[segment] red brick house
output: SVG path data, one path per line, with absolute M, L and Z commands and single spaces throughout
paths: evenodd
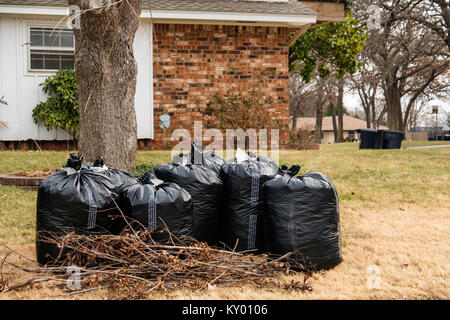
M 270 75 L 264 78 L 264 93 L 276 99 L 272 113 L 279 126 L 281 143 L 286 142 L 289 125 L 288 101 L 289 97 L 288 67 L 289 35 L 294 34 L 294 40 L 309 27 L 319 23 L 344 20 L 344 4 L 325 2 L 306 2 L 293 0 L 178 0 L 144 0 L 140 27 L 135 38 L 135 54 L 138 65 L 138 79 L 136 96 L 139 148 L 158 149 L 163 145 L 163 131 L 159 127 L 160 115 L 167 113 L 171 116 L 170 130 L 181 128 L 192 130 L 194 120 L 213 120 L 202 113 L 211 95 L 218 91 L 225 92 L 232 87 L 243 88 L 250 81 L 264 72 L 270 71 Z M 9 148 L 17 147 L 18 142 L 34 139 L 49 147 L 55 147 L 55 141 L 66 141 L 69 137 L 61 130 L 48 131 L 32 122 L 31 113 L 34 106 L 45 98 L 38 85 L 46 78 L 61 69 L 73 67 L 74 45 L 71 32 L 59 22 L 68 13 L 67 0 L 0 0 L 0 96 L 4 95 L 9 105 L 0 107 L 0 119 L 8 123 L 8 128 L 0 128 L 0 140 Z M 56 34 L 51 32 L 55 27 L 63 31 Z M 52 36 L 52 46 L 47 43 Z M 18 143 L 26 147 L 27 143 Z

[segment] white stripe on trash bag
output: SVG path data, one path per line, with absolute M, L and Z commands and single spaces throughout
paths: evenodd
M 151 192 L 149 200 L 148 209 L 148 230 L 151 232 L 155 230 L 157 226 L 157 218 L 156 209 L 155 196 L 155 192 L 156 190 L 154 188 L 153 192 Z

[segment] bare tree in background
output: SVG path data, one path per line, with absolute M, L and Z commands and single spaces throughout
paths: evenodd
M 428 115 L 427 113 L 428 101 L 422 100 L 417 103 L 412 107 L 408 121 L 408 129 L 411 130 L 411 129 L 419 126 L 419 123 L 425 123 L 426 119 Z
M 432 0 L 433 5 L 438 5 L 439 7 L 438 11 L 443 19 L 444 22 L 441 27 L 440 31 L 436 31 L 441 34 L 444 40 L 447 44 L 449 51 L 450 49 L 450 2 L 447 0 Z M 433 28 L 435 25 L 432 24 L 430 27 Z
M 411 19 L 421 24 L 425 27 L 435 32 L 437 36 L 441 38 L 447 45 L 447 46 L 450 51 L 450 0 L 428 0 L 426 1 L 418 1 L 422 4 L 420 6 L 416 6 L 409 17 Z
M 343 116 L 344 112 L 343 99 L 343 95 L 344 91 L 340 91 L 341 87 L 340 86 L 342 80 L 334 77 L 326 77 L 325 87 L 327 91 L 327 98 L 326 102 L 331 112 L 334 140 L 335 143 L 342 142 L 340 139 L 341 134 L 343 138 Z M 339 120 L 341 124 L 337 124 Z M 338 105 L 341 103 L 342 101 L 342 105 Z M 344 87 L 341 88 L 344 89 Z
M 446 101 L 450 101 L 450 84 L 448 80 L 450 76 L 450 72 L 447 72 L 444 76 L 439 78 L 438 81 L 434 82 L 423 91 L 416 100 L 414 104 L 410 107 L 409 111 L 405 116 L 405 127 L 410 128 L 417 126 L 417 124 L 423 120 L 429 112 L 430 108 L 429 103 L 430 100 L 439 99 Z M 408 106 L 405 105 L 403 108 L 405 111 Z
M 69 5 L 77 5 L 81 10 L 81 28 L 74 31 L 76 41 L 75 56 L 75 65 L 77 76 L 80 116 L 79 149 L 84 155 L 87 160 L 91 161 L 102 155 L 108 165 L 125 170 L 134 171 L 137 151 L 137 140 L 136 117 L 134 103 L 136 84 L 137 67 L 133 52 L 133 45 L 135 34 L 138 28 L 141 11 L 141 0 L 117 0 L 107 1 L 69 0 Z
M 344 142 L 344 136 L 343 134 L 344 130 L 343 128 L 344 124 L 343 120 L 344 112 L 344 105 L 343 101 L 344 97 L 344 89 L 346 80 L 345 81 L 345 78 L 338 80 L 338 98 L 337 102 L 338 114 L 338 142 Z
M 377 68 L 373 66 L 368 55 L 367 48 L 365 48 L 360 55 L 360 59 L 363 63 L 363 67 L 360 67 L 356 74 L 350 76 L 349 87 L 350 91 L 355 93 L 358 95 L 362 105 L 365 116 L 366 123 L 368 128 L 378 129 L 381 121 L 386 113 L 386 104 L 384 103 L 384 99 L 380 99 L 380 95 L 382 90 L 381 77 Z
M 297 117 L 311 117 L 315 116 L 315 107 L 316 109 L 315 101 L 317 93 L 317 85 L 315 81 L 313 81 L 307 84 L 303 81 L 301 76 L 298 70 L 290 71 L 289 78 L 290 88 L 289 107 L 290 115 L 292 118 L 292 128 L 295 130 L 297 126 Z
M 319 77 L 317 74 L 316 78 L 317 84 L 316 97 L 314 101 L 315 105 L 315 112 L 316 120 L 314 137 L 315 143 L 321 143 L 322 137 L 322 127 L 323 121 L 324 111 L 329 104 L 336 105 L 338 97 L 338 84 L 340 80 L 329 74 L 327 77 Z M 337 127 L 335 131 L 335 140 L 338 140 L 339 131 L 343 127 Z
M 381 29 L 372 31 L 367 43 L 366 48 L 370 54 L 370 61 L 376 69 L 381 78 L 381 87 L 385 98 L 389 129 L 399 131 L 405 131 L 411 110 L 417 101 L 422 97 L 429 94 L 428 90 L 448 76 L 450 54 L 447 43 L 436 31 L 428 27 L 417 19 L 418 14 L 425 21 L 432 21 L 430 17 L 430 4 L 431 0 L 417 0 L 413 1 L 405 0 L 386 1 L 378 0 L 363 0 L 354 2 L 354 7 L 357 17 L 367 21 L 370 13 L 367 9 L 371 5 L 376 5 L 381 11 Z
M 324 111 L 328 104 L 336 105 L 337 97 L 337 89 L 338 79 L 332 76 L 328 76 L 324 78 L 319 77 L 318 74 L 314 74 L 314 76 L 310 83 L 305 83 L 297 70 L 295 70 L 290 72 L 290 114 L 292 118 L 293 129 L 297 129 L 297 117 L 316 117 L 316 123 L 314 127 L 315 135 L 314 139 L 316 143 L 321 143 L 322 127 L 322 120 L 324 115 Z M 337 140 L 337 126 L 335 135 Z
M 297 117 L 316 117 L 316 123 L 314 128 L 315 134 L 315 143 L 321 143 L 322 127 L 322 121 L 325 110 L 328 104 L 336 105 L 337 97 L 337 89 L 338 79 L 330 75 L 324 78 L 319 77 L 318 74 L 314 74 L 314 76 L 310 83 L 305 83 L 297 70 L 295 70 L 290 72 L 290 114 L 292 118 L 293 129 L 297 129 Z
M 318 89 L 316 93 L 317 95 L 315 100 L 316 110 L 316 120 L 314 134 L 314 142 L 320 144 L 322 139 L 322 127 L 324 108 L 326 101 L 326 94 L 324 89 L 326 81 L 326 79 L 321 77 L 319 77 L 317 81 L 318 83 Z

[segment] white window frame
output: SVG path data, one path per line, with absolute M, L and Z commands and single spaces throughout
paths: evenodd
M 26 73 L 31 74 L 37 74 L 52 75 L 56 73 L 60 69 L 33 69 L 31 66 L 31 53 L 32 49 L 37 49 L 32 48 L 31 41 L 31 28 L 49 28 L 64 29 L 70 30 L 64 27 L 66 26 L 64 25 L 54 27 L 57 23 L 46 22 L 44 21 L 41 22 L 39 21 L 31 21 L 26 23 L 26 29 L 25 27 L 26 35 L 27 52 L 26 57 Z M 39 49 L 53 51 L 60 51 L 75 52 L 75 38 L 74 40 L 74 47 L 70 49 L 67 47 L 39 47 Z

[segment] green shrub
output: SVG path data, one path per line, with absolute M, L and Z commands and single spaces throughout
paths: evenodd
M 134 176 L 137 177 L 141 176 L 149 171 L 153 170 L 155 166 L 156 165 L 154 165 L 150 163 L 141 163 L 143 164 L 138 164 L 136 167 L 136 172 L 135 170 Z
M 43 87 L 43 92 L 48 95 L 47 101 L 39 103 L 33 110 L 32 115 L 33 119 L 36 124 L 41 123 L 49 130 L 59 128 L 64 130 L 73 138 L 75 145 L 76 143 L 79 129 L 79 112 L 77 88 L 76 78 L 76 74 L 74 70 L 60 70 L 56 75 L 48 78 L 41 84 Z

